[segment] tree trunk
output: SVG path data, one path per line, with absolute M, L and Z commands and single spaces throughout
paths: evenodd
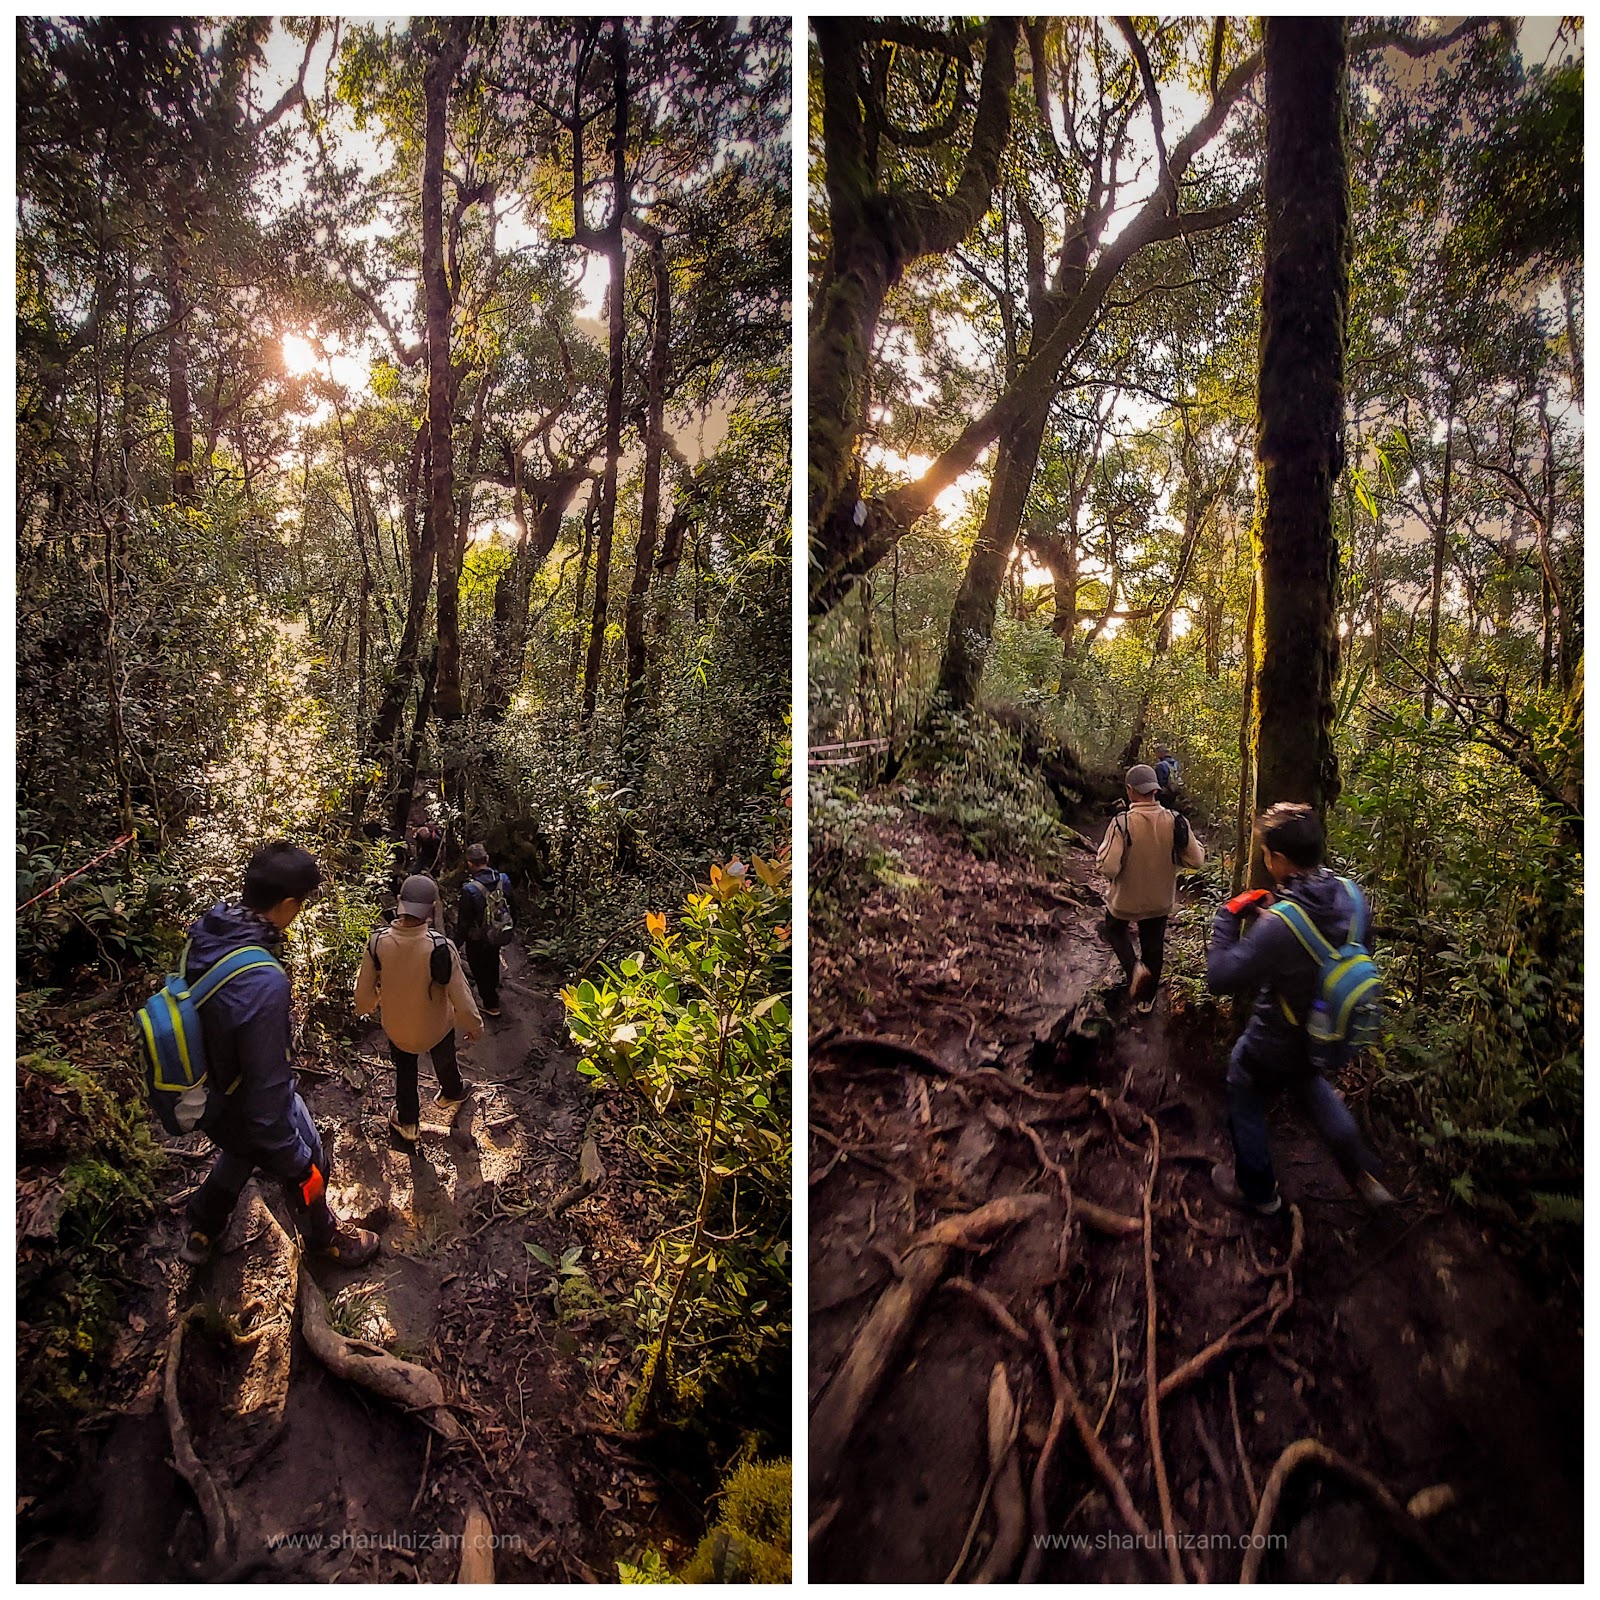
M 624 625 L 626 659 L 623 713 L 625 729 L 633 729 L 643 702 L 646 667 L 646 609 L 659 530 L 661 473 L 664 438 L 664 416 L 671 328 L 671 293 L 665 248 L 660 232 L 652 229 L 649 244 L 654 290 L 652 339 L 647 375 L 647 413 L 640 516 L 633 576 L 627 602 Z
M 1232 893 L 1238 894 L 1250 870 L 1252 804 L 1255 788 L 1253 729 L 1256 679 L 1258 602 L 1260 582 L 1258 577 L 1252 580 L 1244 633 L 1244 672 L 1238 740 L 1239 778 L 1235 819 L 1236 823 L 1235 857 L 1232 874 Z
M 614 532 L 626 365 L 625 324 L 625 253 L 623 225 L 628 205 L 626 150 L 628 115 L 628 39 L 621 20 L 612 22 L 614 105 L 613 138 L 613 214 L 607 228 L 605 248 L 610 262 L 609 346 L 610 366 L 605 439 L 605 460 L 595 557 L 593 609 L 585 667 L 580 722 L 587 725 L 595 713 L 604 650 L 612 544 Z
M 180 506 L 191 506 L 196 500 L 193 423 L 189 376 L 190 360 L 187 307 L 183 281 L 183 253 L 172 224 L 162 234 L 163 287 L 168 321 L 168 385 L 170 418 L 173 437 L 173 499 Z
M 976 703 L 990 649 L 999 594 L 1015 545 L 1049 414 L 1047 403 L 1022 421 L 1016 430 L 1000 441 L 984 519 L 953 606 L 938 681 L 938 690 L 949 709 L 966 711 Z
M 862 24 L 851 18 L 816 19 L 831 240 L 829 263 L 813 307 L 808 364 L 808 502 L 812 538 L 826 537 L 823 523 L 837 524 L 847 540 L 852 519 L 836 517 L 855 469 L 855 448 L 866 416 L 869 359 L 886 294 L 919 256 L 951 250 L 981 220 L 989 204 L 1010 130 L 1018 24 L 1015 18 L 992 18 L 985 27 L 983 70 L 970 143 L 955 190 L 945 199 L 917 193 L 878 193 L 877 136 L 863 112 L 861 72 Z
M 1340 660 L 1335 614 L 1338 587 L 1338 549 L 1331 518 L 1334 481 L 1343 464 L 1344 376 L 1350 245 L 1347 154 L 1344 137 L 1348 80 L 1346 24 L 1342 19 L 1268 17 L 1264 23 L 1267 132 L 1265 173 L 1266 245 L 1260 348 L 1257 454 L 1260 498 L 1261 650 L 1255 687 L 1256 806 L 1295 800 L 1323 809 L 1338 797 L 1339 779 L 1332 738 L 1333 690 Z
M 466 54 L 466 19 L 445 19 L 437 52 L 423 73 L 424 139 L 421 178 L 421 254 L 426 313 L 427 401 L 429 456 L 429 503 L 437 573 L 437 629 L 435 697 L 441 719 L 449 723 L 463 715 L 459 633 L 459 549 L 457 540 L 453 444 L 454 385 L 451 364 L 452 299 L 445 259 L 443 191 L 447 141 L 447 116 L 455 76 Z
M 600 488 L 596 483 L 592 488 L 584 513 L 578 572 L 575 585 L 573 612 L 573 639 L 567 674 L 569 694 L 577 691 L 579 666 L 583 653 L 583 627 L 588 574 L 593 549 L 595 528 L 598 515 Z
M 1438 525 L 1434 530 L 1433 553 L 1430 593 L 1426 669 L 1422 706 L 1424 720 L 1431 719 L 1433 707 L 1433 681 L 1437 678 L 1443 577 L 1449 530 L 1453 472 L 1453 446 L 1454 396 L 1452 391 L 1452 403 L 1447 409 L 1445 447 L 1444 451 Z
M 398 774 L 390 819 L 391 837 L 399 842 L 405 840 L 415 789 L 416 778 L 420 763 L 422 746 L 431 711 L 436 680 L 437 650 L 430 657 L 424 669 L 408 746 Z

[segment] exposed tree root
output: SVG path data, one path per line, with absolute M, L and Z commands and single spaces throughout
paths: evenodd
M 592 1137 L 585 1137 L 580 1151 L 578 1181 L 551 1202 L 548 1215 L 553 1219 L 594 1193 L 605 1180 L 606 1170 L 599 1155 L 597 1141 Z
M 1056 1345 L 1057 1332 L 1041 1301 L 1034 1303 L 1033 1320 L 1045 1358 L 1051 1380 L 1053 1401 L 1050 1423 L 1031 1480 L 1030 1503 L 1033 1517 L 1035 1537 L 1024 1561 L 1018 1582 L 1029 1583 L 1035 1582 L 1043 1556 L 1042 1537 L 1049 1529 L 1045 1490 L 1048 1470 L 1061 1433 L 1069 1402 L 1067 1386 Z
M 464 1528 L 461 1555 L 457 1579 L 457 1584 L 491 1584 L 495 1583 L 493 1553 L 493 1529 L 482 1507 L 475 1503 L 469 1507 Z
M 999 1329 L 1016 1342 L 1025 1346 L 1030 1342 L 1028 1333 L 993 1293 L 977 1285 L 967 1278 L 959 1276 L 948 1280 L 942 1285 L 945 1290 L 957 1292 L 969 1298 L 982 1308 Z
M 191 1488 L 202 1516 L 208 1538 L 208 1567 L 214 1572 L 228 1564 L 232 1539 L 231 1521 L 215 1479 L 198 1457 L 182 1412 L 179 1397 L 179 1376 L 185 1332 L 192 1312 L 184 1312 L 176 1320 L 168 1345 L 164 1389 L 165 1409 L 173 1450 L 174 1466 Z
M 1014 1569 L 1026 1534 L 1026 1520 L 1016 1442 L 1020 1431 L 1022 1408 L 1012 1398 L 1004 1364 L 997 1362 L 991 1374 L 987 1413 L 987 1435 L 989 1471 L 959 1556 L 946 1581 L 957 1581 L 988 1504 L 994 1504 L 996 1531 L 994 1541 L 972 1581 L 983 1584 L 1007 1581 Z
M 926 1299 L 943 1274 L 953 1250 L 975 1249 L 991 1242 L 1018 1223 L 1047 1209 L 1051 1202 L 1043 1195 L 1006 1196 L 967 1214 L 946 1218 L 908 1245 L 903 1259 L 904 1275 L 885 1290 L 814 1411 L 810 1431 L 810 1452 L 814 1485 L 831 1483 L 864 1409 L 878 1391 Z
M 1145 1117 L 1151 1139 L 1151 1164 L 1143 1201 L 1143 1247 L 1146 1296 L 1146 1429 L 1173 1583 L 1185 1582 L 1177 1542 L 1170 1493 L 1160 1435 L 1157 1336 L 1158 1306 L 1154 1272 L 1152 1234 L 1152 1201 L 1160 1164 L 1160 1134 L 1154 1119 Z
M 1231 1370 L 1228 1375 L 1228 1390 L 1234 1441 L 1253 1517 L 1259 1508 L 1260 1498 L 1255 1483 L 1248 1453 L 1244 1444 L 1239 1412 L 1236 1382 Z
M 1240 1584 L 1257 1582 L 1265 1547 L 1286 1483 L 1296 1469 L 1310 1463 L 1338 1477 L 1357 1490 L 1382 1513 L 1394 1531 L 1407 1541 L 1444 1577 L 1454 1578 L 1450 1566 L 1418 1521 L 1375 1475 L 1314 1439 L 1306 1438 L 1293 1443 L 1279 1456 L 1265 1484 L 1252 1531 L 1252 1538 L 1241 1567 Z

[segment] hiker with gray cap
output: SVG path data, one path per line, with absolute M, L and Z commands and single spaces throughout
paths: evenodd
M 373 934 L 367 945 L 356 986 L 355 1009 L 360 1017 L 379 1011 L 395 1071 L 396 1107 L 388 1125 L 402 1144 L 416 1145 L 419 1118 L 418 1055 L 428 1053 L 441 1088 L 434 1104 L 443 1115 L 452 1116 L 470 1096 L 473 1087 L 462 1078 L 457 1061 L 456 1025 L 460 1021 L 467 1044 L 481 1036 L 484 1025 L 454 945 L 433 926 L 439 901 L 438 887 L 430 877 L 417 873 L 401 885 L 395 922 Z
M 1152 766 L 1141 764 L 1130 767 L 1125 777 L 1126 807 L 1113 816 L 1097 853 L 1096 863 L 1109 881 L 1105 917 L 1100 933 L 1119 958 L 1129 982 L 1129 993 L 1143 1015 L 1153 1011 L 1160 984 L 1167 921 L 1175 905 L 1177 867 L 1198 868 L 1204 861 L 1204 850 L 1183 816 L 1159 804 L 1160 783 Z M 1132 926 L 1137 925 L 1140 949 L 1135 955 Z

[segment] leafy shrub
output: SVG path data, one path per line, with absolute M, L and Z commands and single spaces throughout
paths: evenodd
M 789 936 L 788 855 L 766 860 L 712 867 L 709 887 L 688 895 L 671 928 L 664 913 L 647 913 L 648 948 L 563 991 L 571 1036 L 583 1055 L 577 1070 L 589 1079 L 606 1079 L 644 1103 L 655 1159 L 698 1192 L 694 1211 L 651 1243 L 634 1301 L 645 1348 L 644 1372 L 631 1417 L 652 1415 L 668 1391 L 688 1411 L 728 1370 L 786 1358 L 789 1331 L 790 1095 Z

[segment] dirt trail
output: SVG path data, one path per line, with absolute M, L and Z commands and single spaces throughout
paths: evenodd
M 1111 954 L 1093 929 L 1102 910 L 1087 853 L 1053 886 L 1025 869 L 976 862 L 961 848 L 908 821 L 881 829 L 905 873 L 925 887 L 900 894 L 874 890 L 854 926 L 850 950 L 813 947 L 810 1398 L 814 1409 L 859 1341 L 871 1313 L 914 1259 L 905 1251 L 938 1218 L 968 1212 L 997 1196 L 1038 1192 L 1050 1208 L 984 1253 L 956 1251 L 945 1278 L 962 1277 L 992 1299 L 946 1284 L 932 1292 L 837 1461 L 817 1461 L 811 1482 L 811 1574 L 817 1581 L 943 1580 L 956 1568 L 991 1471 L 985 1421 L 993 1367 L 1001 1363 L 1022 1410 L 1016 1437 L 1027 1528 L 1053 1541 L 1033 1556 L 1039 1581 L 1156 1580 L 1170 1576 L 1165 1554 L 1136 1546 L 1067 1416 L 1031 1510 L 1036 1465 L 1050 1433 L 1054 1394 L 1034 1315 L 1054 1329 L 1067 1378 L 1125 1483 L 1136 1515 L 1162 1529 L 1153 1462 L 1146 1439 L 1145 1322 L 1147 1312 L 1142 1229 L 1111 1235 L 1083 1220 L 1089 1202 L 1132 1221 L 1141 1211 L 1150 1166 L 1147 1116 L 1160 1131 L 1162 1160 L 1151 1200 L 1159 1375 L 1164 1378 L 1288 1285 L 1291 1222 L 1241 1217 L 1211 1194 L 1208 1165 L 1228 1152 L 1223 1101 L 1226 1033 L 1213 1007 L 1175 1012 L 1164 997 L 1149 1018 L 1127 1010 Z M 1491 1241 L 1455 1214 L 1413 1199 L 1394 1218 L 1370 1219 L 1315 1138 L 1282 1108 L 1272 1120 L 1279 1180 L 1304 1220 L 1304 1251 L 1269 1341 L 1232 1350 L 1159 1402 L 1160 1440 L 1188 1578 L 1236 1579 L 1243 1553 L 1216 1541 L 1249 1528 L 1255 1516 L 1240 1445 L 1257 1495 L 1274 1461 L 1293 1440 L 1313 1436 L 1378 1476 L 1402 1500 L 1448 1483 L 1455 1502 L 1426 1524 L 1458 1575 L 1498 1580 L 1576 1580 L 1581 1574 L 1581 1330 L 1543 1304 Z M 1291 1478 L 1273 1526 L 1289 1545 L 1267 1553 L 1263 1575 L 1301 1581 L 1416 1579 L 1435 1575 L 1366 1502 L 1315 1471 Z M 998 1527 L 993 1509 L 978 1519 L 961 1576 L 978 1572 Z M 915 1044 L 922 1062 L 869 1042 L 873 1037 Z M 1402 1151 L 1389 1149 L 1393 1174 L 1410 1194 Z M 1237 1443 L 1228 1386 L 1232 1374 L 1240 1414 Z
M 478 1092 L 449 1127 L 431 1105 L 438 1086 L 424 1064 L 421 1145 L 407 1152 L 388 1136 L 394 1081 L 381 1033 L 373 1032 L 336 1064 L 301 1062 L 301 1085 L 332 1157 L 334 1211 L 381 1232 L 380 1256 L 356 1273 L 318 1264 L 312 1270 L 347 1328 L 437 1372 L 466 1437 L 449 1445 L 384 1402 L 333 1377 L 312 1357 L 291 1317 L 295 1263 L 253 1180 L 216 1261 L 197 1275 L 177 1260 L 183 1212 L 176 1198 L 129 1263 L 138 1280 L 120 1361 L 130 1389 L 81 1482 L 32 1511 L 20 1535 L 19 1574 L 25 1581 L 156 1582 L 208 1571 L 193 1496 L 174 1473 L 161 1395 L 165 1348 L 174 1317 L 190 1306 L 212 1307 L 212 1333 L 193 1327 L 185 1339 L 179 1398 L 198 1453 L 218 1481 L 235 1524 L 233 1575 L 369 1582 L 453 1580 L 460 1554 L 437 1537 L 460 1535 L 470 1501 L 484 1505 L 498 1534 L 518 1541 L 495 1556 L 498 1581 L 609 1580 L 619 1551 L 682 1529 L 656 1478 L 619 1445 L 580 1430 L 605 1412 L 606 1382 L 631 1348 L 631 1334 L 612 1320 L 605 1298 L 629 1280 L 639 1219 L 607 1189 L 551 1221 L 548 1202 L 573 1182 L 587 1108 L 566 1040 L 557 989 L 566 976 L 508 948 L 501 1015 L 460 1058 Z M 580 1244 L 586 1296 L 558 1306 L 550 1273 L 523 1246 L 530 1240 L 555 1257 Z M 248 1346 L 215 1335 L 224 1317 L 258 1335 Z M 192 1184 L 209 1164 L 202 1156 L 186 1166 Z M 302 1543 L 269 1553 L 285 1537 Z

